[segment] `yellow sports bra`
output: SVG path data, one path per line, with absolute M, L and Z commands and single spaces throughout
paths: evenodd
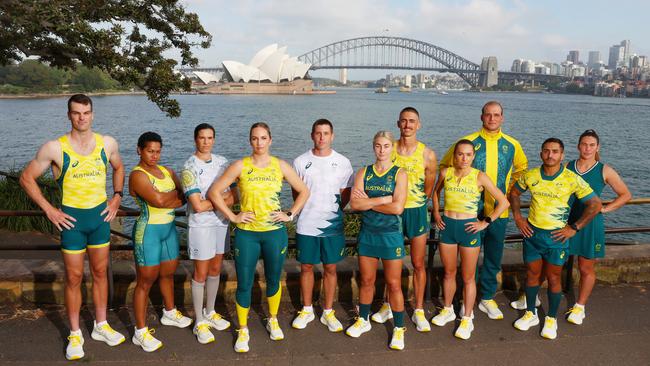
M 472 168 L 469 174 L 461 178 L 459 182 L 456 175 L 454 167 L 448 167 L 446 173 L 444 184 L 444 210 L 459 213 L 472 214 L 477 215 L 482 192 L 479 188 L 478 181 L 478 176 L 480 172 L 478 169 Z
M 98 134 L 94 134 L 95 138 L 95 148 L 89 155 L 81 155 L 75 152 L 66 134 L 58 138 L 62 148 L 63 162 L 60 173 L 56 180 L 60 187 L 62 192 L 62 205 L 74 208 L 86 209 L 93 208 L 106 201 L 106 173 L 108 160 L 105 152 L 103 138 Z
M 255 167 L 250 156 L 242 159 L 243 165 L 241 173 L 238 180 L 238 187 L 241 199 L 240 201 L 241 211 L 249 211 L 255 213 L 255 218 L 253 222 L 249 223 L 240 223 L 236 225 L 240 229 L 259 232 L 275 230 L 283 226 L 282 222 L 273 222 L 270 215 L 271 212 L 281 210 L 280 198 L 283 176 L 280 166 L 279 161 L 276 157 L 271 157 L 270 163 L 264 168 Z
M 172 222 L 175 217 L 174 209 L 170 208 L 159 208 L 149 205 L 145 200 L 138 196 L 135 196 L 136 200 L 141 209 L 141 213 L 137 220 L 139 221 L 144 220 L 150 224 L 166 224 Z M 171 175 L 167 169 L 159 165 L 158 164 L 158 169 L 163 173 L 164 177 L 163 179 L 158 178 L 148 172 L 139 166 L 134 167 L 132 171 L 140 171 L 145 173 L 157 191 L 162 192 L 169 192 L 175 190 L 176 187 Z

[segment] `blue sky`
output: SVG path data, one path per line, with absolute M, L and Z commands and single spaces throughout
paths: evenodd
M 296 56 L 332 42 L 361 36 L 382 35 L 400 36 L 421 40 L 440 46 L 479 64 L 482 56 L 497 56 L 500 69 L 509 69 L 514 58 L 559 62 L 564 60 L 569 50 L 578 49 L 582 60 L 586 59 L 588 51 L 598 50 L 606 62 L 609 46 L 626 39 L 631 40 L 633 53 L 650 56 L 650 28 L 647 17 L 650 12 L 650 1 L 613 0 L 573 1 L 545 0 L 533 1 L 513 0 L 443 0 L 337 0 L 319 1 L 297 0 L 184 0 L 187 9 L 198 14 L 205 29 L 214 36 L 211 49 L 196 51 L 202 66 L 218 66 L 224 59 L 248 62 L 255 52 L 268 44 L 277 43 L 288 46 L 288 54 Z M 386 73 L 374 71 L 378 76 Z M 359 78 L 352 74 L 351 79 Z

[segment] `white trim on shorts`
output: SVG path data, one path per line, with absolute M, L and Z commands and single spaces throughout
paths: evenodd
M 230 232 L 228 226 L 211 226 L 209 227 L 190 227 L 188 231 L 188 254 L 191 260 L 210 260 L 218 254 L 223 254 L 230 249 Z

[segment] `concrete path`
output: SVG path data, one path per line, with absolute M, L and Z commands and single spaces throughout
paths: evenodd
M 133 320 L 131 309 L 121 308 L 109 313 L 109 320 L 116 330 L 128 335 L 126 343 L 112 348 L 91 339 L 92 317 L 86 308 L 83 312 L 86 357 L 80 362 L 109 365 L 164 364 L 212 365 L 228 363 L 235 365 L 432 365 L 598 365 L 650 365 L 650 284 L 634 285 L 598 285 L 587 308 L 587 318 L 581 327 L 559 320 L 559 338 L 551 342 L 539 336 L 540 327 L 524 332 L 513 329 L 512 324 L 520 313 L 506 306 L 515 293 L 499 293 L 497 300 L 505 314 L 505 319 L 498 321 L 490 320 L 476 309 L 475 330 L 470 341 L 462 341 L 452 337 L 455 326 L 435 327 L 428 333 L 418 333 L 407 319 L 406 349 L 401 352 L 388 350 L 392 325 L 373 324 L 372 331 L 355 340 L 342 333 L 332 334 L 316 320 L 304 330 L 298 331 L 289 326 L 296 311 L 290 303 L 283 303 L 280 316 L 280 323 L 285 333 L 285 340 L 277 342 L 269 340 L 263 321 L 264 309 L 255 306 L 250 316 L 251 338 L 251 351 L 247 354 L 237 354 L 232 349 L 235 336 L 234 331 L 215 332 L 216 342 L 206 345 L 199 345 L 189 329 L 180 329 L 160 326 L 152 309 L 149 324 L 156 329 L 156 336 L 164 342 L 164 347 L 159 351 L 149 354 L 132 344 Z M 45 308 L 18 308 L 11 303 L 0 306 L 0 365 L 45 365 L 70 364 L 64 357 L 64 349 L 68 332 L 63 308 L 56 306 Z M 353 320 L 354 312 L 351 303 L 336 306 L 338 316 L 346 326 Z M 562 301 L 561 309 L 567 309 L 567 302 L 573 304 L 573 294 Z M 433 315 L 434 307 L 430 304 L 426 308 L 428 317 Z M 545 290 L 541 293 L 543 306 L 547 306 Z M 234 309 L 227 309 L 229 319 L 234 319 Z

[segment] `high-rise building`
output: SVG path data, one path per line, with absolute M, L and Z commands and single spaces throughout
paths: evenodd
M 340 68 L 339 79 L 340 83 L 344 85 L 347 85 L 348 75 L 348 69 L 346 68 L 342 68 L 341 70 Z
M 577 50 L 570 50 L 568 54 L 566 59 L 567 61 L 571 61 L 572 63 L 577 64 L 579 63 L 579 51 Z
M 615 70 L 619 67 L 623 65 L 624 58 L 624 54 L 625 50 L 623 46 L 619 45 L 614 45 L 609 48 L 608 68 L 611 70 Z
M 628 66 L 631 54 L 631 44 L 630 40 L 624 40 L 620 42 L 620 46 L 623 48 L 623 56 L 622 65 L 624 66 Z
M 523 60 L 521 64 L 521 71 L 519 72 L 526 73 L 534 73 L 535 71 L 535 62 L 531 60 Z
M 600 52 L 601 51 L 590 51 L 588 54 L 588 62 L 587 64 L 589 68 L 594 68 L 597 63 L 601 61 Z
M 514 59 L 511 68 L 512 73 L 513 72 L 521 72 L 521 65 L 524 60 L 522 59 Z

